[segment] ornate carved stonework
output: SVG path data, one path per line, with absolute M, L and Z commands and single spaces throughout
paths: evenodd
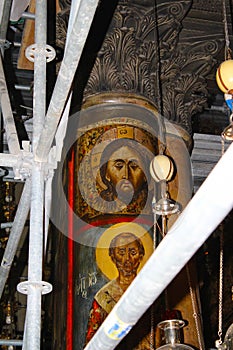
M 118 6 L 107 34 L 101 49 L 98 54 L 95 64 L 85 90 L 85 96 L 96 93 L 106 91 L 116 91 L 136 93 L 146 97 L 158 105 L 159 103 L 158 82 L 162 76 L 160 70 L 164 60 L 166 68 L 171 55 L 176 49 L 178 41 L 178 35 L 182 27 L 181 23 L 190 6 L 190 0 L 175 2 L 166 2 L 159 5 L 156 13 L 155 9 L 151 4 L 143 7 L 129 2 L 120 2 Z M 163 80 L 170 78 L 170 70 L 164 69 Z M 159 29 L 159 35 L 157 31 L 156 23 L 158 23 Z M 160 54 L 161 62 L 159 62 L 159 56 Z M 160 46 L 158 49 L 158 41 Z
M 212 40 L 207 45 L 206 41 L 201 41 L 194 44 L 190 43 L 180 44 L 175 52 L 172 60 L 169 59 L 162 62 L 161 74 L 162 86 L 163 115 L 168 119 L 179 124 L 191 133 L 191 117 L 198 112 L 201 112 L 207 101 L 208 92 L 206 79 L 216 63 L 214 56 L 218 53 L 220 41 Z
M 185 29 L 185 33 L 183 37 L 183 23 L 186 19 L 189 12 L 195 5 L 198 12 L 201 5 L 207 10 L 212 7 L 210 3 L 187 0 L 171 1 L 158 1 L 156 8 L 151 0 L 137 2 L 129 0 L 119 2 L 100 50 L 97 55 L 95 62 L 84 91 L 84 98 L 97 93 L 108 92 L 120 92 L 133 93 L 146 97 L 156 105 L 164 117 L 180 125 L 191 134 L 191 116 L 201 111 L 207 100 L 208 95 L 207 86 L 207 79 L 216 64 L 216 57 L 223 45 L 223 33 L 208 41 L 208 35 L 198 28 L 198 24 L 194 24 L 194 28 Z M 64 24 L 67 17 L 67 11 L 63 9 L 59 20 L 61 24 L 59 31 L 60 35 L 64 29 Z M 58 39 L 58 44 L 62 46 L 62 40 Z M 95 34 L 98 35 L 98 27 Z M 65 5 L 69 7 L 69 2 Z

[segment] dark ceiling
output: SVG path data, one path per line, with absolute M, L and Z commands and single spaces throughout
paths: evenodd
M 151 60 L 155 67 L 148 72 L 153 77 L 158 71 L 161 87 L 155 79 L 154 84 L 161 89 L 159 93 L 149 91 L 142 90 L 138 91 L 144 94 L 156 103 L 161 105 L 163 115 L 167 118 L 181 124 L 190 132 L 219 135 L 228 122 L 229 116 L 229 111 L 224 101 L 224 96 L 216 84 L 215 75 L 218 65 L 225 60 L 225 38 L 223 18 L 223 5 L 221 0 L 211 1 L 188 0 L 172 1 L 148 1 L 140 2 L 121 1 L 123 5 L 132 6 L 134 15 L 140 10 L 144 21 L 148 20 L 148 16 L 153 16 L 158 25 L 158 33 L 155 27 L 151 29 L 150 41 L 153 33 L 157 56 Z M 23 54 L 20 48 L 25 21 L 30 20 L 20 19 L 19 21 L 10 23 L 7 35 L 7 43 L 10 47 L 5 50 L 5 68 L 14 111 L 17 121 L 22 124 L 26 116 L 31 117 L 32 100 L 33 70 L 17 69 L 18 56 Z M 86 85 L 97 54 L 102 56 L 105 48 L 98 54 L 106 33 L 110 35 L 116 26 L 121 27 L 116 21 L 111 24 L 111 17 L 117 4 L 116 0 L 110 3 L 103 0 L 99 6 L 80 63 L 76 77 L 75 84 L 77 88 L 73 104 L 75 108 L 79 108 L 85 90 L 86 95 L 90 95 L 90 88 Z M 55 40 L 54 23 L 48 22 L 48 42 L 56 48 L 57 54 L 56 63 L 61 59 L 65 40 L 65 29 L 67 24 L 70 2 L 60 1 L 61 10 L 57 16 L 57 36 Z M 52 90 L 55 77 L 54 62 L 48 65 L 48 100 Z M 226 0 L 226 7 L 228 30 L 231 39 L 232 26 L 231 11 L 231 3 Z M 111 85 L 107 86 L 91 86 L 91 93 L 109 90 L 116 90 L 120 88 Z M 143 37 L 138 34 L 136 46 L 140 47 Z M 125 84 L 124 89 L 129 91 L 130 87 Z M 182 111 L 180 106 L 181 102 L 184 107 Z M 159 50 L 156 45 L 159 41 Z M 139 17 L 135 21 L 140 21 Z

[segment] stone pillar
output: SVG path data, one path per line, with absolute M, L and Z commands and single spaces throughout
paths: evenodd
M 75 258 L 74 279 L 75 283 L 74 308 L 74 349 L 82 349 L 84 345 L 94 334 L 153 251 L 154 244 L 153 230 L 152 200 L 154 193 L 154 185 L 149 172 L 150 162 L 158 152 L 160 140 L 160 126 L 161 120 L 155 107 L 146 98 L 130 94 L 110 94 L 106 93 L 94 96 L 86 101 L 79 116 L 79 124 L 77 140 L 75 147 L 75 212 L 80 221 L 74 231 L 75 249 Z M 124 347 L 128 348 L 149 349 L 150 338 L 153 344 L 155 326 L 151 332 L 151 319 L 155 324 L 160 320 L 161 310 L 158 302 L 147 314 L 132 333 L 124 341 Z
M 78 224 L 74 233 L 75 244 L 74 251 L 74 292 L 75 296 L 74 313 L 74 349 L 81 349 L 86 341 L 86 331 L 88 327 L 89 310 L 95 306 L 98 314 L 105 314 L 101 311 L 98 291 L 110 280 L 117 278 L 117 270 L 114 266 L 112 255 L 108 251 L 111 236 L 123 229 L 149 238 L 145 241 L 146 254 L 140 257 L 140 263 L 136 272 L 138 272 L 142 263 L 157 243 L 158 231 L 155 238 L 153 226 L 152 199 L 154 194 L 159 197 L 158 189 L 151 181 L 149 171 L 149 160 L 158 153 L 161 142 L 160 123 L 165 124 L 166 154 L 174 159 L 175 175 L 168 185 L 168 191 L 172 199 L 179 202 L 183 209 L 192 196 L 192 180 L 190 159 L 189 155 L 192 147 L 191 117 L 202 108 L 206 101 L 205 79 L 211 68 L 218 45 L 214 42 L 206 48 L 201 41 L 191 47 L 189 42 L 183 41 L 178 45 L 182 28 L 182 23 L 192 4 L 192 0 L 162 1 L 155 2 L 151 0 L 139 1 L 123 0 L 118 2 L 101 47 L 96 54 L 94 66 L 89 76 L 87 67 L 96 52 L 89 52 L 91 42 L 96 47 L 98 29 L 105 25 L 106 4 L 100 2 L 89 39 L 89 45 L 84 53 L 75 82 L 79 87 L 78 91 L 74 91 L 73 105 L 84 96 L 81 112 L 76 113 L 79 120 L 75 150 L 75 213 L 78 219 Z M 198 348 L 197 336 L 193 316 L 192 299 L 190 293 L 189 277 L 185 268 L 167 290 L 165 299 L 169 308 L 178 309 L 189 325 L 184 330 L 184 341 Z M 134 187 L 132 191 L 127 180 L 121 187 L 117 177 L 117 166 L 111 174 L 110 167 L 104 166 L 109 161 L 119 161 L 119 167 L 127 167 L 128 174 L 133 159 L 139 169 L 139 180 L 131 183 Z M 58 19 L 58 32 L 65 28 L 64 23 L 68 17 L 68 11 L 63 10 Z M 194 264 L 190 270 L 194 292 L 198 290 Z M 152 320 L 153 330 L 161 310 L 155 306 Z M 175 215 L 168 218 L 168 227 L 177 219 Z M 118 158 L 112 160 L 109 148 Z M 194 293 L 198 307 L 198 293 Z M 64 8 L 64 2 L 69 5 L 69 1 L 60 1 Z M 93 298 L 97 303 L 92 306 Z M 135 348 L 132 344 L 127 348 Z M 80 86 L 85 86 L 82 92 Z M 142 350 L 148 349 L 143 345 Z

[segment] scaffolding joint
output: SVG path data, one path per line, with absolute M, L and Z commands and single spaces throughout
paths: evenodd
M 9 49 L 12 44 L 11 42 L 5 39 L 6 40 L 0 39 L 0 48 L 6 50 L 4 49 Z
M 24 181 L 31 176 L 31 172 L 33 161 L 33 156 L 31 152 L 23 150 L 21 150 L 19 154 L 18 160 L 16 165 L 17 166 L 13 167 L 14 175 L 14 179 Z
M 15 166 L 13 166 L 14 175 L 14 179 L 22 181 L 24 181 L 28 178 L 31 177 L 32 168 L 35 167 L 39 167 L 44 176 L 45 181 L 49 178 L 53 176 L 54 172 L 54 169 L 58 168 L 57 167 L 57 160 L 56 160 L 54 152 L 51 152 L 47 160 L 42 162 L 37 159 L 33 154 L 31 150 L 31 147 L 30 142 L 26 141 L 27 142 L 23 142 L 23 150 L 20 150 Z
M 44 295 L 50 293 L 52 290 L 52 286 L 49 282 L 41 281 L 22 281 L 24 282 L 20 282 L 17 286 L 17 291 L 23 294 L 27 295 L 31 292 L 33 292 L 36 288 L 37 290 L 39 289 L 41 290 L 41 294 Z
M 26 58 L 31 62 L 34 62 L 35 58 L 36 55 L 45 56 L 46 58 L 46 62 L 50 62 L 56 57 L 56 53 L 55 49 L 51 46 L 46 44 L 47 45 L 40 46 L 42 45 L 32 44 L 26 48 L 25 53 Z

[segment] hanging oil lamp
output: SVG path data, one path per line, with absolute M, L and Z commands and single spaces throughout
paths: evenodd
M 185 322 L 182 320 L 177 319 L 174 319 L 170 320 L 166 320 L 159 323 L 158 326 L 162 334 L 161 338 L 165 343 L 166 344 L 161 346 L 156 350 L 174 350 L 172 349 L 181 350 L 193 350 L 193 348 L 185 344 L 181 344 L 181 333 L 180 331 L 183 326 L 184 328 Z

